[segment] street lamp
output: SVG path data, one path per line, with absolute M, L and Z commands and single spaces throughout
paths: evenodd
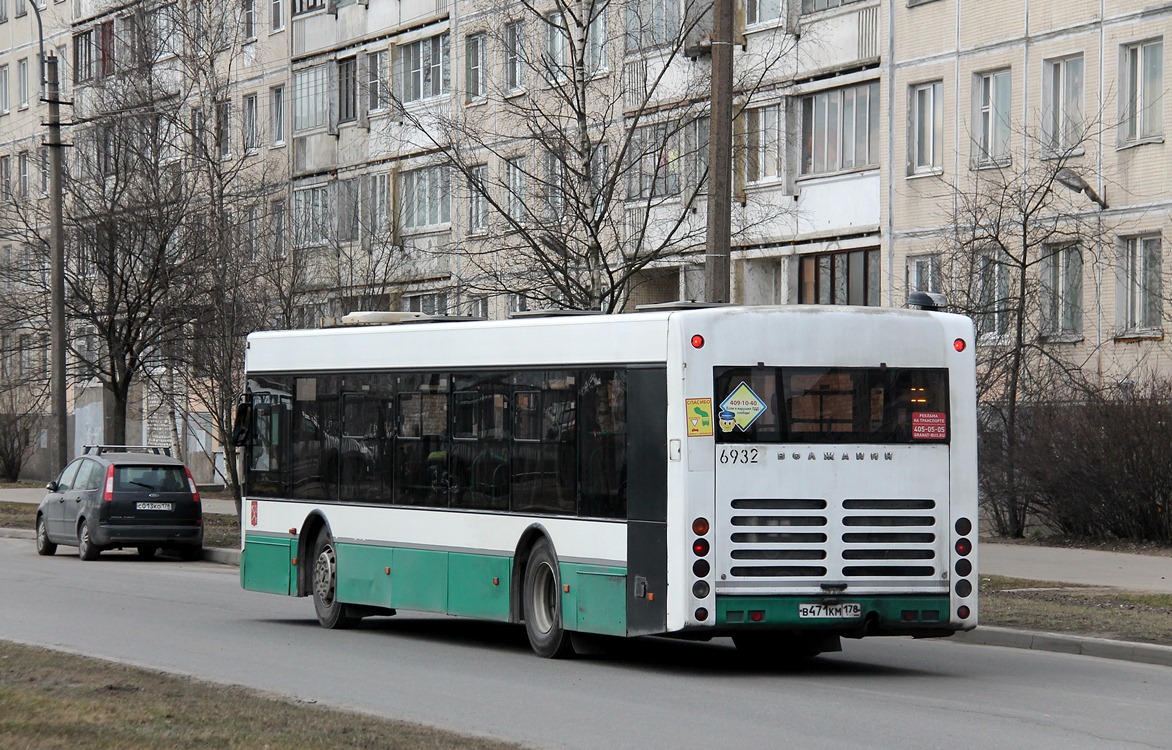
M 1102 210 L 1109 208 L 1106 201 L 1098 195 L 1089 183 L 1080 175 L 1068 167 L 1061 167 L 1055 175 L 1055 180 L 1065 187 L 1077 193 L 1083 193 Z
M 37 18 L 42 89 L 49 107 L 47 144 L 50 152 L 50 203 L 51 225 L 50 245 L 51 339 L 50 388 L 55 437 L 53 475 L 62 470 L 68 461 L 68 423 L 66 409 L 64 270 L 63 186 L 62 173 L 63 169 L 58 70 L 58 61 L 55 55 L 45 56 L 43 26 L 40 10 L 35 0 L 30 4 Z

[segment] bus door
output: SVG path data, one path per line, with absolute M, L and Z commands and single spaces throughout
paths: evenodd
M 716 467 L 717 520 L 714 559 L 719 589 L 725 593 L 816 592 L 947 591 L 948 556 L 949 470 L 947 370 L 940 369 L 856 368 L 718 368 L 715 386 L 718 411 Z

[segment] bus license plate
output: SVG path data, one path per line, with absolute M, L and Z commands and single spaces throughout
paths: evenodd
M 172 503 L 162 502 L 138 502 L 136 505 L 136 510 L 145 511 L 171 511 L 173 507 Z
M 850 619 L 862 617 L 862 612 L 860 603 L 842 603 L 833 605 L 819 604 L 799 604 L 799 618 L 812 618 Z

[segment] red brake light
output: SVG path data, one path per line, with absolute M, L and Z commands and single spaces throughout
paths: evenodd
M 694 348 L 698 349 L 703 347 L 705 342 L 704 338 L 701 334 L 696 334 L 691 337 L 691 344 Z
M 696 556 L 703 557 L 707 555 L 710 549 L 710 546 L 707 540 L 703 539 L 696 539 L 693 544 L 693 551 Z
M 707 519 L 701 517 L 694 519 L 692 526 L 693 532 L 698 536 L 702 536 L 708 533 L 710 527 Z
M 200 497 L 195 483 L 190 471 L 187 467 L 183 467 L 185 472 L 189 486 L 190 491 L 193 497 L 193 501 L 196 503 L 200 503 Z
M 103 501 L 112 503 L 113 499 L 115 466 L 110 465 L 107 470 L 104 487 L 103 497 Z
M 959 352 L 963 352 L 966 348 L 966 344 L 965 340 L 961 338 L 955 339 L 953 344 L 955 351 Z

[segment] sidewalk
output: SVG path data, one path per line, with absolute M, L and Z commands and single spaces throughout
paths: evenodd
M 1172 556 L 1146 555 L 1063 548 L 982 540 L 978 548 L 978 570 L 982 573 L 1016 578 L 1172 594 Z M 1070 653 L 1172 666 L 1172 647 L 982 626 L 971 632 L 956 634 L 955 639 L 969 643 Z M 0 488 L 0 501 L 38 503 L 45 493 L 41 488 Z M 239 565 L 239 550 L 205 549 L 205 559 L 224 564 Z M 232 515 L 236 512 L 232 501 L 216 498 L 202 498 L 205 512 Z M 33 539 L 32 530 L 0 529 L 0 535 Z

